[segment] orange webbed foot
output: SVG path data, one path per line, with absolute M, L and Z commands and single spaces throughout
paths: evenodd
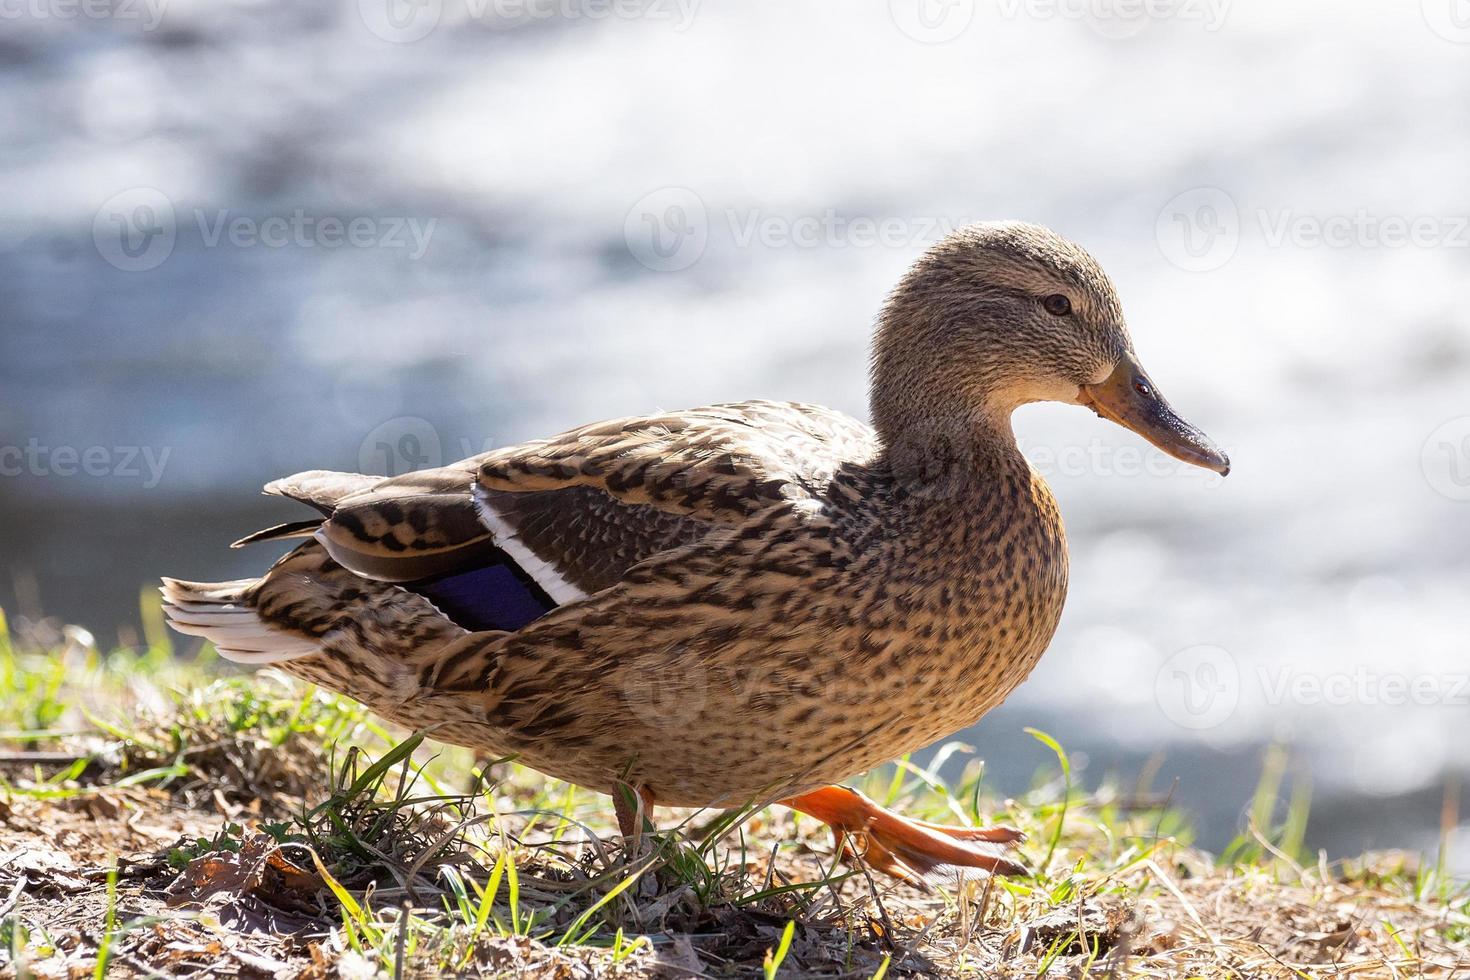
M 1008 827 L 975 828 L 957 827 L 906 818 L 883 807 L 853 789 L 834 785 L 783 800 L 782 804 L 816 818 L 831 826 L 845 859 L 860 857 L 870 867 L 909 882 L 944 868 L 976 868 L 996 875 L 1027 875 L 1026 867 L 1003 855 L 1004 849 L 1025 839 L 1023 833 Z M 866 845 L 860 852 L 851 844 L 854 837 L 865 839 Z

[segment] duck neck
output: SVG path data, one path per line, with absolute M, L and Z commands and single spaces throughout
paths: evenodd
M 946 351 L 954 328 L 950 318 L 934 312 L 901 287 L 882 312 L 875 336 L 870 381 L 870 412 L 873 424 L 889 457 L 898 465 L 923 473 L 955 463 L 965 472 L 982 473 L 1026 467 L 1011 426 L 1011 414 L 1025 399 L 1016 397 L 1016 385 L 1007 385 L 1006 356 L 998 349 L 963 358 L 936 356 L 936 351 Z
M 1030 466 L 1018 446 L 1011 427 L 1009 412 L 941 411 L 908 425 L 879 427 L 883 462 L 897 484 L 918 498 L 937 501 L 959 499 L 990 492 L 999 482 L 1030 482 Z
M 930 363 L 912 371 L 892 357 L 881 356 L 875 360 L 870 412 L 889 468 L 899 483 L 932 490 L 948 484 L 948 490 L 992 483 L 996 478 L 1029 471 L 1029 466 L 1016 443 L 1010 417 L 1015 407 L 999 391 L 978 383 L 974 374 L 950 376 Z

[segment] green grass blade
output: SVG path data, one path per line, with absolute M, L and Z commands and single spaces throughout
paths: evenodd
M 1063 833 L 1071 795 L 1072 781 L 1069 757 L 1059 743 L 1048 734 L 1037 729 L 1027 727 L 1025 731 L 1052 750 L 1057 757 L 1062 770 L 1064 781 L 1063 794 L 1055 828 L 1050 838 L 1046 855 L 1038 870 L 1038 874 L 1045 874 L 1048 870 Z
M 767 950 L 763 965 L 764 980 L 775 980 L 780 967 L 789 952 L 794 935 L 795 919 L 788 921 L 774 955 L 770 950 Z

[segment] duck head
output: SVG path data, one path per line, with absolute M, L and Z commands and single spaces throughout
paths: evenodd
M 979 435 L 1010 438 L 1010 415 L 1020 405 L 1041 400 L 1077 404 L 1131 430 L 1171 456 L 1225 475 L 1230 461 L 1201 431 L 1178 415 L 1164 399 L 1136 356 L 1116 292 L 1098 263 L 1076 244 L 1041 226 L 1015 222 L 974 224 L 951 234 L 924 254 L 893 291 L 880 317 L 872 363 L 872 413 L 875 426 L 887 446 L 913 443 L 917 434 L 956 422 Z

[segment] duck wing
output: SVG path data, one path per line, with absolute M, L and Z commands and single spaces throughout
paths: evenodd
M 849 417 L 817 407 L 790 403 L 750 402 L 592 424 L 548 439 L 495 450 L 448 466 L 390 478 L 312 471 L 271 483 L 265 490 L 315 506 L 325 518 L 279 525 L 236 543 L 313 535 L 337 563 L 362 577 L 400 585 L 429 599 L 454 623 L 471 630 L 515 630 L 555 608 L 610 587 L 638 562 L 703 537 L 713 527 L 736 523 L 775 502 L 819 494 L 842 461 L 872 454 L 872 431 Z
M 848 462 L 865 462 L 876 450 L 876 438 L 870 428 L 845 415 L 819 406 L 791 403 L 752 401 L 701 408 L 667 415 L 613 420 L 575 429 L 551 439 L 485 454 L 477 470 L 477 498 L 493 511 L 497 494 L 592 487 L 620 503 L 647 506 L 658 511 L 716 525 L 737 524 L 776 503 L 815 499 L 823 495 L 839 467 Z

